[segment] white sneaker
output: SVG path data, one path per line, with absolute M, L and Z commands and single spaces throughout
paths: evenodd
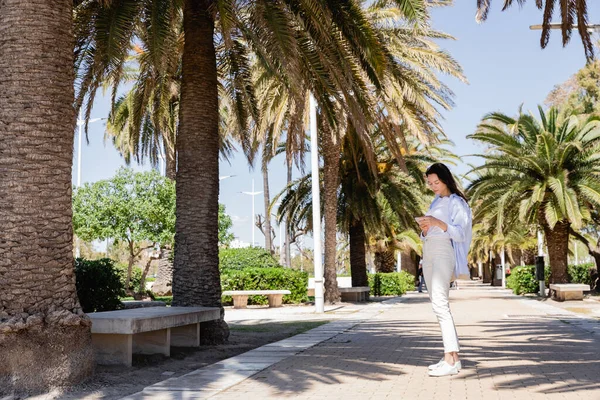
M 459 373 L 459 371 L 457 367 L 457 363 L 453 364 L 455 365 L 450 365 L 443 361 L 442 360 L 442 364 L 437 368 L 428 372 L 429 376 L 440 377 L 442 376 L 455 375 Z
M 430 365 L 428 367 L 429 370 L 433 370 L 439 368 L 444 362 L 444 358 L 442 358 L 438 363 Z M 462 365 L 460 360 L 456 362 L 455 365 L 459 372 L 462 368 Z

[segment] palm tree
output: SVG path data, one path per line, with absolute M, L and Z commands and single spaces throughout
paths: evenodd
M 332 104 L 344 104 L 353 111 L 353 118 L 361 120 L 372 111 L 371 104 L 359 95 L 366 82 L 381 88 L 381 75 L 391 59 L 355 3 L 330 1 L 308 4 L 299 0 L 243 2 L 232 0 L 183 0 L 183 22 L 184 42 L 179 116 L 180 124 L 177 140 L 177 215 L 173 289 L 174 299 L 173 304 L 187 306 L 196 305 L 221 306 L 217 236 L 219 126 L 219 71 L 224 79 L 223 84 L 233 101 L 233 110 L 238 116 L 239 132 L 248 132 L 250 119 L 259 120 L 255 97 L 250 77 L 250 58 L 256 59 L 295 88 L 307 87 L 312 91 L 332 124 L 338 123 Z M 150 14 L 165 0 L 149 0 L 142 2 L 93 2 L 89 10 L 92 17 L 84 19 L 88 35 L 78 42 L 78 58 L 84 61 L 77 70 L 82 71 L 77 106 L 87 97 L 91 101 L 98 86 L 108 77 L 116 84 L 122 79 L 128 46 L 132 41 L 138 21 L 145 15 Z M 395 0 L 408 19 L 419 22 L 426 14 L 425 0 Z M 227 337 L 225 322 L 205 324 L 204 339 L 219 342 Z M 242 134 L 242 148 L 249 144 L 250 134 Z M 218 58 L 217 48 L 223 49 Z
M 337 205 L 337 214 L 338 229 L 350 237 L 350 258 L 352 281 L 352 286 L 368 286 L 365 257 L 366 246 L 370 237 L 386 237 L 394 240 L 402 238 L 404 227 L 416 229 L 413 217 L 421 214 L 424 206 L 422 193 L 423 179 L 420 161 L 424 155 L 406 156 L 406 165 L 413 176 L 408 175 L 402 171 L 394 157 L 387 151 L 385 141 L 379 141 L 377 146 L 379 155 L 378 174 L 373 174 L 357 133 L 351 129 L 344 137 L 342 147 L 343 153 L 340 162 L 340 173 L 339 184 L 335 189 L 338 200 Z M 312 208 L 311 179 L 309 175 L 295 181 L 291 186 L 277 195 L 274 201 L 281 197 L 281 204 L 278 211 L 280 219 L 284 217 L 296 224 L 304 227 L 308 231 L 312 231 Z M 326 206 L 322 198 L 321 209 Z
M 371 129 L 366 127 L 369 123 L 376 125 L 387 142 L 389 149 L 406 172 L 406 168 L 402 152 L 407 150 L 406 136 L 413 135 L 426 142 L 435 142 L 434 132 L 441 129 L 437 121 L 440 116 L 433 103 L 447 109 L 451 106 L 451 92 L 432 71 L 439 71 L 464 80 L 460 66 L 430 39 L 451 38 L 424 25 L 416 30 L 406 24 L 402 10 L 385 2 L 378 2 L 364 9 L 366 17 L 373 25 L 381 41 L 394 60 L 388 64 L 381 88 L 373 91 L 365 90 L 357 92 L 375 106 L 374 120 L 368 121 L 357 118 L 337 103 L 332 112 L 339 115 L 338 121 L 347 121 L 334 126 L 328 123 L 326 113 L 319 112 L 319 128 L 323 158 L 325 241 L 325 295 L 328 302 L 336 302 L 339 298 L 335 277 L 336 231 L 336 210 L 339 164 L 342 140 L 348 130 L 352 129 L 360 136 L 366 151 L 366 159 L 374 173 L 376 166 L 373 146 L 367 132 Z M 273 117 L 265 119 L 276 125 L 283 125 L 286 118 L 291 122 L 287 138 L 292 143 L 302 143 L 304 131 L 300 131 L 301 139 L 294 139 L 299 135 L 294 128 L 306 113 L 305 109 L 308 93 L 292 96 L 284 85 L 276 86 L 271 83 L 266 94 L 260 98 L 265 98 Z
M 541 47 L 545 48 L 549 41 L 552 18 L 555 6 L 559 3 L 560 7 L 562 39 L 563 47 L 570 41 L 572 30 L 576 27 L 583 44 L 586 56 L 589 60 L 593 58 L 594 54 L 593 44 L 591 39 L 591 35 L 588 29 L 588 17 L 587 0 L 569 1 L 547 0 L 536 0 L 535 2 L 538 9 L 543 10 L 542 34 L 540 41 Z M 491 0 L 477 0 L 477 10 L 476 21 L 480 23 L 486 20 L 488 15 L 489 9 L 491 4 Z M 515 3 L 522 7 L 526 0 L 504 0 L 503 12 Z
M 468 137 L 489 144 L 490 152 L 481 156 L 486 159 L 486 163 L 472 171 L 483 171 L 470 185 L 468 190 L 474 201 L 479 201 L 480 212 L 494 216 L 496 228 L 500 232 L 507 226 L 519 224 L 536 224 L 543 229 L 546 237 L 551 268 L 551 283 L 568 282 L 567 257 L 570 230 L 582 228 L 584 222 L 590 218 L 590 207 L 600 205 L 600 163 L 596 160 L 600 146 L 600 118 L 594 117 L 579 119 L 577 115 L 559 118 L 559 110 L 551 108 L 547 113 L 539 106 L 539 121 L 533 115 L 519 114 L 516 119 L 500 113 L 493 113 L 485 116 L 476 133 Z
M 2 284 L 0 301 L 0 393 L 11 397 L 13 391 L 42 391 L 52 387 L 76 383 L 90 376 L 94 366 L 89 319 L 83 314 L 76 292 L 74 271 L 71 193 L 73 143 L 76 113 L 73 108 L 73 59 L 72 0 L 58 0 L 45 2 L 26 0 L 5 2 L 0 5 L 0 94 L 0 188 L 0 219 L 3 223 L 0 244 L 0 280 Z

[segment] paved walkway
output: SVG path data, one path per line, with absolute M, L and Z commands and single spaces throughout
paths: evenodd
M 579 399 L 600 400 L 600 324 L 597 319 L 585 318 L 551 305 L 552 301 L 541 302 L 512 296 L 508 291 L 492 288 L 470 288 L 451 292 L 451 305 L 462 346 L 463 369 L 458 376 L 434 378 L 427 376 L 427 365 L 438 361 L 442 353 L 441 337 L 426 294 L 412 293 L 391 301 L 354 308 L 347 317 L 286 340 L 266 346 L 177 378 L 158 383 L 127 399 L 276 399 L 425 399 Z

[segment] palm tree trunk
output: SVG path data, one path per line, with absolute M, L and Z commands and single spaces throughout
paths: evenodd
M 180 113 L 180 125 L 176 144 L 178 159 L 176 182 L 177 197 L 175 247 L 173 286 L 173 306 L 211 306 L 221 308 L 221 320 L 201 324 L 202 343 L 224 343 L 229 335 L 228 327 L 223 319 L 224 313 L 221 303 L 221 290 L 218 255 L 219 135 L 219 119 L 216 59 L 214 43 L 214 22 L 212 18 L 211 1 L 184 0 L 184 31 L 185 39 L 182 63 L 182 75 Z
M 366 237 L 363 223 L 359 219 L 352 222 L 349 230 L 350 244 L 350 263 L 352 287 L 368 286 L 368 281 L 365 248 L 365 243 Z
M 173 265 L 170 259 L 171 255 L 171 249 L 168 247 L 162 247 L 159 261 L 158 268 L 157 277 L 152 289 L 154 293 L 160 296 L 167 296 L 172 294 Z
M 323 191 L 324 215 L 325 228 L 324 239 L 324 281 L 325 294 L 324 299 L 326 303 L 333 304 L 337 303 L 341 301 L 341 296 L 337 282 L 337 265 L 336 261 L 337 249 L 337 208 L 338 198 L 339 176 L 340 149 L 341 143 L 339 139 L 334 143 L 331 130 L 327 128 L 327 124 L 323 124 L 324 128 L 321 136 L 323 145 L 324 173 Z
M 387 250 L 375 252 L 375 258 L 374 263 L 375 261 L 376 272 L 386 273 L 390 273 L 395 271 L 396 264 L 396 260 L 394 256 L 394 250 Z
M 569 279 L 567 271 L 568 259 L 568 253 L 569 233 L 570 223 L 566 221 L 559 221 L 552 230 L 546 225 L 543 226 L 548 248 L 548 253 L 551 270 L 550 283 L 567 283 Z
M 265 162 L 263 162 L 262 170 L 263 184 L 263 195 L 265 211 L 265 215 L 264 228 L 263 232 L 265 236 L 265 249 L 273 255 L 273 248 L 271 232 L 271 221 L 269 209 L 270 203 L 269 183 L 268 170 L 268 164 Z
M 171 180 L 175 180 L 176 178 L 176 158 L 175 151 L 170 149 L 165 144 L 166 163 L 166 167 L 165 176 Z
M 0 134 L 0 219 L 2 226 L 0 249 L 0 349 L 0 394 L 10 395 L 13 390 L 34 392 L 46 390 L 52 386 L 72 385 L 92 375 L 94 363 L 89 320 L 82 311 L 76 292 L 74 271 L 71 191 L 73 144 L 75 124 L 73 55 L 72 0 L 5 0 L 0 3 Z
M 290 226 L 288 219 L 286 218 L 285 225 L 286 223 L 285 230 L 285 259 L 286 267 L 291 268 L 291 235 L 289 230 Z M 290 184 L 292 180 L 292 159 L 290 154 L 287 160 L 287 184 Z
M 491 257 L 490 256 L 488 262 L 483 265 L 483 283 L 491 283 L 492 281 L 492 275 L 491 271 L 492 271 L 493 258 Z

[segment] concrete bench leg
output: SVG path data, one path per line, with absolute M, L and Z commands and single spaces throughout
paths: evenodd
M 195 324 L 188 325 L 177 327 L 171 328 L 171 346 L 182 347 L 200 347 L 200 323 Z
M 559 301 L 572 300 L 583 300 L 583 291 L 557 291 L 557 296 Z
M 133 352 L 137 354 L 162 354 L 168 357 L 170 356 L 170 349 L 171 335 L 170 328 L 154 331 L 138 333 L 133 336 Z
M 102 365 L 124 365 L 130 367 L 132 366 L 132 335 L 114 334 L 92 334 L 92 341 L 95 353 L 96 363 Z
M 282 305 L 282 299 L 283 295 L 279 294 L 272 294 L 267 296 L 269 304 L 269 307 L 281 307 Z
M 234 306 L 234 308 L 237 309 L 246 308 L 247 306 L 248 295 L 235 295 L 233 297 L 232 295 Z

